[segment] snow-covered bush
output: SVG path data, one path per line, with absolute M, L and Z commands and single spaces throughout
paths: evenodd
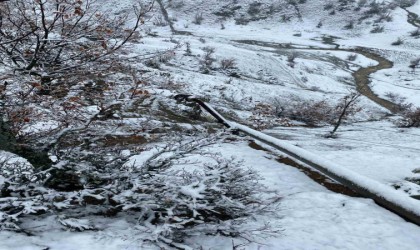
M 277 99 L 273 100 L 273 104 L 277 111 L 277 115 L 280 117 L 284 117 L 288 118 L 292 120 L 296 120 L 304 122 L 309 125 L 314 126 L 318 125 L 322 123 L 328 123 L 332 121 L 333 106 L 332 108 L 326 100 L 319 101 L 311 100 L 302 100 L 295 96 L 290 96 L 290 98 L 284 99 Z
M 236 60 L 233 58 L 230 58 L 226 59 L 222 59 L 220 62 L 220 64 L 221 68 L 225 70 L 235 68 L 236 64 Z
M 44 200 L 37 187 L 41 181 L 47 177 L 43 172 L 36 173 L 34 167 L 24 159 L 10 153 L 0 151 L 0 230 L 6 230 L 21 231 L 19 224 L 19 217 L 30 214 L 34 214 L 43 213 L 49 209 L 44 203 Z
M 418 107 L 411 107 L 402 112 L 402 119 L 398 122 L 399 126 L 404 127 L 420 127 L 420 108 Z
M 395 123 L 399 126 L 402 127 L 420 127 L 420 109 L 419 107 L 415 107 L 412 103 L 406 102 L 406 98 L 399 95 L 391 92 L 387 92 L 385 95 L 389 100 L 397 105 L 399 109 L 399 114 L 401 115 L 401 119 L 400 119 Z
M 400 45 L 404 43 L 404 41 L 400 36 L 396 41 L 392 42 L 391 45 L 396 46 Z
M 201 25 L 204 20 L 203 14 L 201 13 L 196 13 L 194 17 L 193 23 L 197 25 Z
M 221 235 L 231 237 L 239 237 L 243 234 L 252 234 L 240 226 L 248 222 L 251 217 L 272 211 L 279 199 L 277 194 L 272 194 L 259 182 L 260 177 L 254 170 L 242 167 L 241 162 L 208 151 L 209 147 L 224 140 L 224 134 L 210 135 L 204 134 L 191 137 L 166 136 L 159 140 L 163 142 L 139 155 L 141 161 L 132 160 L 110 148 L 90 152 L 74 149 L 59 157 L 67 159 L 48 171 L 30 172 L 31 177 L 46 173 L 45 178 L 25 179 L 25 185 L 19 184 L 13 174 L 3 166 L 4 174 L 0 171 L 0 230 L 12 230 L 30 233 L 21 223 L 27 215 L 33 214 L 47 216 L 55 215 L 56 224 L 71 230 L 80 231 L 96 229 L 94 216 L 125 216 L 137 218 L 132 224 L 133 230 L 139 230 L 139 241 L 180 248 L 188 237 L 200 235 Z M 52 179 L 59 183 L 69 185 L 74 181 L 79 184 L 72 189 L 63 188 L 57 184 L 51 184 Z
M 204 53 L 202 56 L 202 57 L 199 62 L 200 64 L 200 71 L 203 73 L 208 74 L 213 67 L 213 63 L 217 60 L 214 58 L 215 48 L 213 47 L 205 46 L 207 47 L 200 48 L 202 49 Z
M 416 71 L 414 70 L 420 66 L 420 58 L 417 58 L 412 60 L 411 59 L 409 67 L 414 71 L 412 72 Z
M 384 31 L 384 27 L 382 26 L 376 26 L 369 32 L 374 33 L 382 33 Z
M 124 187 L 125 191 L 111 198 L 116 202 L 122 205 L 122 210 L 131 210 L 138 211 L 140 228 L 149 233 L 148 240 L 160 244 L 165 244 L 171 246 L 179 246 L 188 236 L 199 235 L 222 235 L 232 237 L 240 236 L 241 225 L 251 216 L 269 211 L 274 199 L 266 196 L 264 199 L 261 195 L 265 188 L 258 182 L 260 178 L 253 169 L 244 169 L 239 162 L 206 152 L 202 148 L 207 145 L 215 143 L 214 137 L 184 141 L 177 141 L 157 149 L 155 154 L 139 166 L 126 166 L 129 172 L 120 182 Z
M 390 92 L 386 92 L 388 93 L 385 93 L 385 97 L 387 97 L 391 102 L 395 103 L 398 107 L 400 112 L 404 112 L 411 109 L 413 105 L 413 104 L 406 102 L 406 100 L 407 98 L 395 93 Z
M 296 63 L 296 61 L 295 61 L 298 56 L 299 55 L 295 52 L 293 52 L 287 56 L 287 61 L 288 63 L 286 64 L 292 68 L 294 68 Z
M 353 53 L 351 54 L 349 54 L 346 59 L 349 61 L 355 61 L 357 59 L 358 55 L 359 54 Z
M 22 184 L 23 183 L 27 183 L 31 181 L 35 181 L 37 179 L 35 175 L 35 170 L 33 166 L 26 160 L 10 153 L 5 152 L 0 150 L 0 176 L 9 182 L 16 184 L 18 183 Z
M 420 35 L 420 29 L 417 29 L 415 30 L 411 32 L 410 31 L 410 36 L 415 37 L 419 37 Z
M 347 119 L 362 110 L 358 107 L 357 102 L 352 102 L 350 107 L 346 107 L 347 101 L 354 94 L 350 94 L 345 96 L 335 104 L 331 104 L 331 100 L 322 100 L 318 101 L 314 100 L 302 100 L 301 98 L 294 96 L 290 96 L 289 98 L 277 99 L 273 99 L 273 104 L 279 117 L 283 117 L 303 122 L 310 126 L 317 126 L 329 124 L 335 124 L 344 111 L 345 111 L 344 117 Z

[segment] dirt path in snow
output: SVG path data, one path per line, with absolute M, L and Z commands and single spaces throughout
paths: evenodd
M 356 88 L 360 93 L 381 106 L 387 109 L 393 113 L 400 111 L 400 107 L 396 104 L 388 100 L 381 98 L 374 93 L 370 87 L 371 80 L 370 75 L 380 70 L 392 68 L 394 63 L 372 52 L 366 50 L 362 48 L 354 49 L 354 52 L 363 55 L 368 58 L 378 62 L 377 66 L 362 67 L 353 73 L 352 75 L 354 78 L 356 84 Z
M 355 81 L 357 91 L 379 105 L 389 110 L 390 112 L 395 113 L 400 109 L 398 105 L 385 99 L 381 98 L 375 94 L 372 90 L 369 85 L 371 82 L 370 76 L 374 73 L 380 70 L 392 68 L 393 67 L 393 63 L 385 58 L 377 54 L 366 48 L 359 47 L 352 49 L 343 49 L 339 48 L 340 46 L 332 41 L 328 43 L 336 48 L 320 48 L 312 46 L 304 47 L 300 46 L 298 47 L 291 44 L 274 43 L 270 42 L 266 42 L 251 40 L 237 40 L 234 42 L 245 44 L 261 46 L 261 47 L 274 48 L 278 50 L 283 50 L 287 49 L 292 50 L 313 50 L 338 51 L 342 51 L 360 54 L 379 63 L 375 66 L 361 67 L 356 71 L 352 73 Z

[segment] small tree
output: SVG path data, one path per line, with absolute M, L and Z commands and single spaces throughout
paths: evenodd
M 328 136 L 329 137 L 333 137 L 335 133 L 344 120 L 351 115 L 353 115 L 361 110 L 358 106 L 357 108 L 357 104 L 358 98 L 362 95 L 359 93 L 352 93 L 350 94 L 345 96 L 341 101 L 336 107 L 336 109 L 338 116 L 337 120 L 333 129 Z
M 289 55 L 287 57 L 288 66 L 291 66 L 289 67 L 294 68 L 295 64 L 296 64 L 295 59 L 297 58 L 298 54 L 295 52 L 294 52 Z
M 206 46 L 206 47 L 201 48 L 204 52 L 201 59 L 200 60 L 200 69 L 203 73 L 208 74 L 212 68 L 213 67 L 213 63 L 217 60 L 214 58 L 215 48 L 213 47 Z

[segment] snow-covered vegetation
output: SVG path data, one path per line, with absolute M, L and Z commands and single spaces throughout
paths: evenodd
M 0 249 L 418 249 L 420 242 L 420 228 L 367 199 L 352 196 L 337 183 L 300 162 L 292 160 L 282 153 L 225 128 L 194 103 L 175 98 L 180 94 L 190 94 L 209 103 L 227 119 L 278 138 L 298 151 L 306 152 L 318 162 L 329 162 L 343 173 L 351 172 L 370 183 L 379 183 L 395 189 L 393 195 L 420 207 L 420 92 L 420 2 L 413 0 L 339 0 L 317 1 L 293 0 L 157 0 L 153 1 L 69 0 L 11 0 L 0 2 L 0 200 Z

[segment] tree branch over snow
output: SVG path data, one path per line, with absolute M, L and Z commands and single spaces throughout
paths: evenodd
M 0 37 L 0 63 L 14 72 L 34 76 L 40 79 L 41 84 L 46 84 L 65 75 L 70 76 L 82 75 L 93 68 L 97 71 L 104 68 L 104 65 L 109 65 L 112 55 L 119 50 L 137 34 L 138 27 L 142 24 L 144 15 L 152 9 L 153 3 L 146 7 L 134 6 L 134 25 L 130 28 L 125 27 L 129 19 L 129 14 L 111 17 L 99 11 L 99 2 L 93 1 L 73 1 L 75 2 L 46 0 L 38 1 L 30 1 L 19 0 L 2 3 L 0 14 L 2 18 Z

